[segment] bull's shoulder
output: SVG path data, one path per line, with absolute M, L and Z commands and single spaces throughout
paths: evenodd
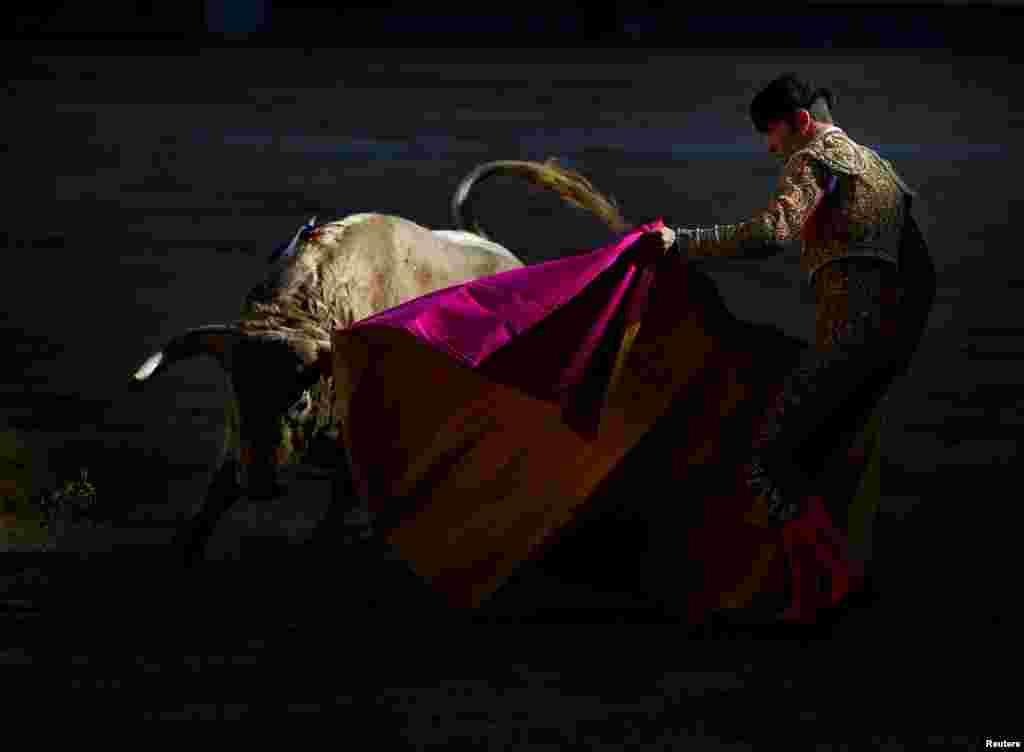
M 352 236 L 380 234 L 389 234 L 398 237 L 420 238 L 431 234 L 431 230 L 409 219 L 398 215 L 374 212 L 353 213 L 341 219 L 323 225 L 321 229 L 325 231 L 331 236 L 339 239 L 345 236 Z
M 406 221 L 401 218 L 386 214 L 374 212 L 361 212 L 359 213 L 349 214 L 342 218 L 325 223 L 320 227 L 335 230 L 345 230 L 354 228 L 358 226 L 368 226 L 384 224 L 394 224 L 395 220 Z
M 327 251 L 325 262 L 335 264 L 343 259 L 354 271 L 361 265 L 370 264 L 374 269 L 383 270 L 396 264 L 408 264 L 456 270 L 465 267 L 464 275 L 477 276 L 524 265 L 516 255 L 500 244 L 470 232 L 445 229 L 434 230 L 398 215 L 375 213 L 351 214 L 341 220 L 323 226 L 319 242 Z
M 324 250 L 329 257 L 368 255 L 372 257 L 384 257 L 395 254 L 410 244 L 420 243 L 431 238 L 430 230 L 400 216 L 369 212 L 352 214 L 319 227 L 314 246 Z

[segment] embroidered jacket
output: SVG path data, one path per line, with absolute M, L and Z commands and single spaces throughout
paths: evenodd
M 775 194 L 768 207 L 746 222 L 699 229 L 690 240 L 687 252 L 690 257 L 736 257 L 772 255 L 782 250 L 781 244 L 799 237 L 801 241 L 801 266 L 813 287 L 817 271 L 839 258 L 870 257 L 898 265 L 900 240 L 910 202 L 904 199 L 914 195 L 890 164 L 871 149 L 857 144 L 840 128 L 832 125 L 790 156 L 780 177 Z

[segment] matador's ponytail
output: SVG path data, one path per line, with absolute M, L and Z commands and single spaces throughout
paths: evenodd
M 807 104 L 808 110 L 818 99 L 824 99 L 830 111 L 834 108 L 835 100 L 833 92 L 828 87 L 819 87 L 813 91 Z
M 771 82 L 755 96 L 750 106 L 750 118 L 759 132 L 766 133 L 773 122 L 784 120 L 791 122 L 794 114 L 801 109 L 807 109 L 815 119 L 831 123 L 831 112 L 835 104 L 835 96 L 831 89 L 825 87 L 813 88 L 795 73 L 786 73 Z
M 834 106 L 834 95 L 830 89 L 822 87 L 813 90 L 805 107 L 816 120 L 829 123 L 833 122 L 832 113 Z

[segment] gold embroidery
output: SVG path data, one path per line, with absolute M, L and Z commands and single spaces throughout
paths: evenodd
M 797 152 L 795 156 L 816 161 L 825 168 L 838 174 L 838 198 L 822 207 L 805 236 L 801 254 L 801 266 L 812 283 L 816 272 L 838 258 L 864 256 L 898 264 L 898 251 L 906 210 L 904 184 L 889 164 L 871 149 L 855 143 L 843 131 L 831 131 Z
M 865 154 L 861 151 L 862 147 L 856 144 L 844 133 L 837 129 L 825 133 L 795 153 L 807 156 L 824 165 L 829 171 L 852 176 L 863 174 L 868 168 Z
M 819 349 L 829 349 L 840 341 L 849 344 L 865 344 L 873 333 L 883 331 L 885 326 L 897 313 L 899 282 L 897 269 L 893 265 L 866 258 L 844 258 L 828 264 L 820 269 L 814 280 L 816 307 L 816 343 Z

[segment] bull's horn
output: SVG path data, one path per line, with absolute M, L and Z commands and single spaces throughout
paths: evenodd
M 162 350 L 150 356 L 133 374 L 132 383 L 139 384 L 149 379 L 155 374 L 182 360 L 204 355 L 217 359 L 224 368 L 228 368 L 230 353 L 236 341 L 241 335 L 237 326 L 217 324 L 190 329 L 169 341 Z
M 473 232 L 484 238 L 488 237 L 472 215 L 472 203 L 469 199 L 470 193 L 476 185 L 495 175 L 502 174 L 519 176 L 532 184 L 555 192 L 565 201 L 594 215 L 617 234 L 630 228 L 612 199 L 604 196 L 583 175 L 568 168 L 558 165 L 556 160 L 550 159 L 542 163 L 531 161 L 507 160 L 493 161 L 479 165 L 464 177 L 455 190 L 451 203 L 452 220 L 456 229 Z

